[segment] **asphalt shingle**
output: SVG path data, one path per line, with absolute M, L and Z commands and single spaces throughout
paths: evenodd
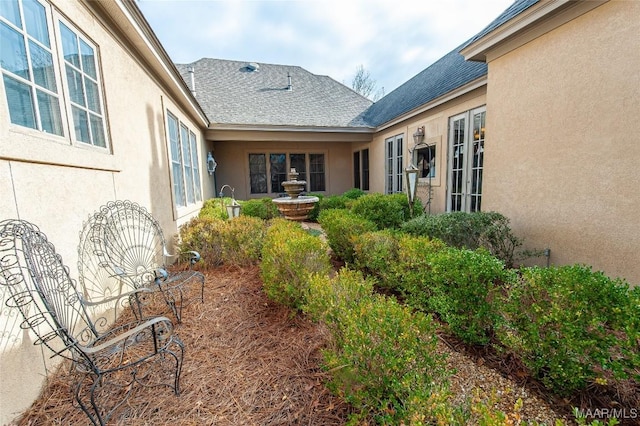
M 361 118 L 362 112 L 371 105 L 371 101 L 327 76 L 315 75 L 298 66 L 277 65 L 260 63 L 256 71 L 247 67 L 248 62 L 203 58 L 191 64 L 176 64 L 178 69 L 189 87 L 190 79 L 188 69 L 191 65 L 194 69 L 196 97 L 211 122 L 216 123 L 247 125 L 334 127 L 368 127 Z M 291 76 L 292 90 L 288 90 L 288 76 Z

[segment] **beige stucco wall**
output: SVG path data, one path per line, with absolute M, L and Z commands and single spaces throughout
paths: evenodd
M 302 140 L 298 142 L 259 141 L 219 141 L 214 143 L 214 153 L 217 164 L 216 177 L 218 185 L 218 191 L 225 183 L 235 189 L 235 197 L 240 200 L 252 198 L 277 197 L 279 194 L 250 194 L 248 154 L 253 153 L 307 153 L 325 154 L 325 167 L 326 191 L 320 193 L 329 194 L 340 194 L 353 187 L 352 167 L 352 151 L 350 142 L 315 142 Z M 225 196 L 230 196 L 229 192 L 225 189 Z
M 162 223 L 167 238 L 172 237 L 181 223 L 197 213 L 199 206 L 178 210 L 174 209 L 170 182 L 165 110 L 168 109 L 196 133 L 200 142 L 201 174 L 205 199 L 213 194 L 213 180 L 205 173 L 204 162 L 207 149 L 198 117 L 187 113 L 159 84 L 155 75 L 148 71 L 123 40 L 116 38 L 99 16 L 79 2 L 56 0 L 55 4 L 61 13 L 99 47 L 110 143 L 110 152 L 86 146 L 72 145 L 68 137 L 56 137 L 10 124 L 3 85 L 0 86 L 0 219 L 21 218 L 37 224 L 47 235 L 70 268 L 72 277 L 77 277 L 76 252 L 83 220 L 105 202 L 116 199 L 130 199 L 148 208 Z M 2 340 L 0 344 L 0 424 L 4 424 L 27 407 L 37 395 L 45 374 L 43 360 L 50 356 L 45 349 L 44 354 L 32 345 L 32 337 L 20 331 L 14 318 L 19 314 L 4 305 L 5 294 L 0 290 Z
M 456 115 L 485 105 L 486 99 L 486 86 L 482 86 L 445 103 L 436 106 L 383 130 L 375 134 L 374 139 L 370 146 L 370 157 L 371 171 L 370 192 L 385 193 L 385 140 L 396 135 L 403 134 L 405 147 L 404 154 L 404 161 L 405 167 L 409 166 L 411 159 L 409 153 L 409 148 L 413 148 L 415 144 L 412 136 L 418 127 L 425 126 L 425 143 L 436 146 L 436 176 L 431 179 L 432 194 L 431 209 L 432 214 L 443 213 L 446 209 L 446 194 L 448 175 L 448 132 L 449 118 Z M 428 179 L 420 178 L 418 184 L 417 195 L 422 201 L 426 211 L 428 211 L 427 203 L 428 197 Z M 364 148 L 356 145 L 354 151 Z
M 551 264 L 585 263 L 614 277 L 623 276 L 635 284 L 640 284 L 640 216 L 639 177 L 640 143 L 636 131 L 640 106 L 640 1 L 611 1 L 490 62 L 487 101 L 487 139 L 484 190 L 484 208 L 499 211 L 511 218 L 514 231 L 526 239 L 526 246 L 534 248 L 551 248 Z

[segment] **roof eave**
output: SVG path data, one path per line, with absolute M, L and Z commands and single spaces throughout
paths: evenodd
M 523 11 L 498 27 L 463 48 L 460 52 L 466 60 L 487 62 L 487 52 L 509 41 L 515 41 L 509 51 L 524 44 L 610 0 L 593 0 L 589 1 L 573 0 L 549 0 L 539 2 Z
M 99 7 L 131 42 L 137 48 L 137 53 L 146 63 L 153 72 L 161 81 L 165 90 L 175 98 L 179 104 L 187 110 L 190 114 L 203 128 L 207 126 L 209 122 L 203 110 L 183 80 L 174 64 L 136 4 L 134 0 L 117 0 L 110 2 L 97 2 L 84 0 L 89 7 Z
M 208 140 L 217 141 L 239 141 L 243 140 L 258 141 L 297 141 L 346 142 L 371 142 L 375 129 L 371 127 L 329 127 L 307 126 L 264 125 L 222 124 L 211 123 L 205 135 Z
M 378 132 L 403 122 L 439 106 L 457 98 L 463 95 L 486 85 L 487 83 L 487 76 L 485 75 L 466 84 L 448 92 L 446 94 L 432 100 L 389 121 L 380 125 L 376 128 L 376 132 Z

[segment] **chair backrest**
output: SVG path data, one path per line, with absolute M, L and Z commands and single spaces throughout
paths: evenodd
M 64 264 L 60 255 L 56 253 L 54 246 L 36 226 L 26 221 L 18 220 L 5 220 L 0 223 L 0 284 L 9 290 L 10 297 L 6 300 L 7 305 L 18 309 L 24 318 L 20 328 L 33 330 L 37 337 L 35 344 L 43 344 L 56 354 L 72 359 L 87 358 L 79 347 L 89 344 L 98 337 L 94 322 L 90 318 L 78 294 L 75 281 L 70 278 L 68 269 Z M 62 348 L 53 341 L 62 341 Z
M 95 252 L 98 256 L 102 266 L 108 269 L 115 276 L 125 276 L 134 280 L 137 286 L 143 286 L 154 279 L 154 270 L 164 267 L 166 250 L 165 241 L 160 224 L 145 208 L 131 201 L 118 201 L 110 202 L 103 206 L 94 214 L 91 239 L 95 246 Z

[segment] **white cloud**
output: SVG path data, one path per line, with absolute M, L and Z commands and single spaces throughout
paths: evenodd
M 314 73 L 327 75 L 348 85 L 357 67 L 362 64 L 387 93 L 481 30 L 510 5 L 512 0 L 424 0 L 420 2 L 412 0 L 298 0 L 292 1 L 202 0 L 141 0 L 138 4 L 171 57 L 176 62 L 191 62 L 204 57 L 298 65 Z

